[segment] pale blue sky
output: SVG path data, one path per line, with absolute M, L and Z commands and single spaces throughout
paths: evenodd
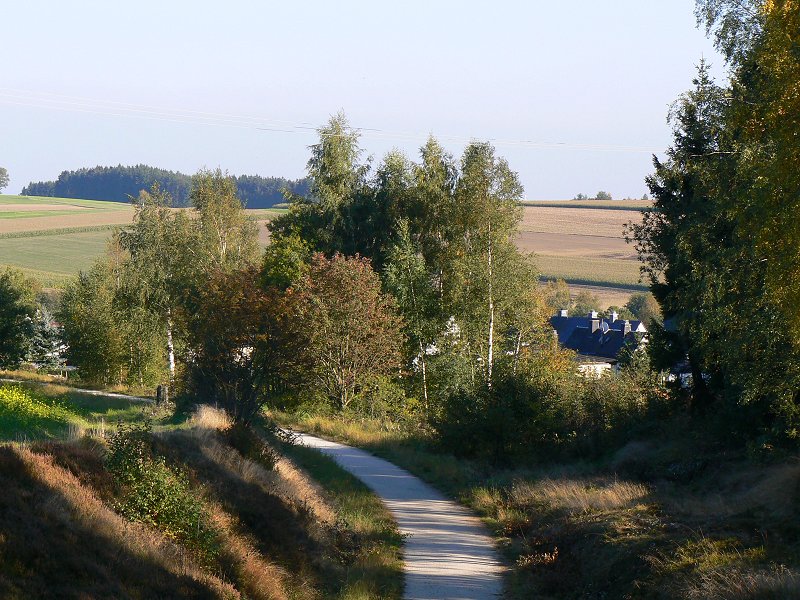
M 633 0 L 550 2 L 437 0 L 396 2 L 342 0 L 279 2 L 234 0 L 215 2 L 173 0 L 125 2 L 92 1 L 54 2 L 0 2 L 4 55 L 0 84 L 0 163 L 12 175 L 8 192 L 16 193 L 31 180 L 54 179 L 61 170 L 87 166 L 143 163 L 191 173 L 203 166 L 223 168 L 235 174 L 303 176 L 314 127 L 342 108 L 355 126 L 365 128 L 362 147 L 377 159 L 394 146 L 415 157 L 428 132 L 441 137 L 450 151 L 459 156 L 469 138 L 496 140 L 497 149 L 519 173 L 529 199 L 564 198 L 605 189 L 616 197 L 641 196 L 646 190 L 643 179 L 651 170 L 650 152 L 665 149 L 671 138 L 665 119 L 669 104 L 690 85 L 695 66 L 704 55 L 721 75 L 723 63 L 695 24 L 692 0 Z

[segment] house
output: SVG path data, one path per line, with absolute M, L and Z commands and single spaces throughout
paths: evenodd
M 617 368 L 620 353 L 625 346 L 635 349 L 646 343 L 646 328 L 641 321 L 619 319 L 617 312 L 612 312 L 609 318 L 600 318 L 597 312 L 593 311 L 582 317 L 570 317 L 567 310 L 561 310 L 549 320 L 559 341 L 563 347 L 573 350 L 578 354 L 579 370 L 583 375 L 598 377 L 606 372 Z

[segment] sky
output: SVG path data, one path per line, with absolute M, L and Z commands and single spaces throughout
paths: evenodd
M 489 140 L 519 175 L 529 199 L 563 199 L 604 190 L 616 198 L 639 197 L 647 191 L 644 179 L 652 170 L 652 153 L 662 153 L 672 139 L 666 117 L 670 104 L 689 87 L 697 65 L 704 56 L 719 79 L 724 76 L 723 61 L 695 22 L 693 0 L 574 0 L 570 2 L 441 0 L 231 1 L 140 0 L 136 2 L 0 0 L 4 46 L 0 83 L 0 166 L 8 168 L 11 182 L 5 193 L 18 193 L 28 182 L 55 179 L 62 170 L 100 165 L 145 164 L 194 174 L 201 167 L 222 168 L 232 174 L 303 177 L 316 128 L 341 109 L 362 133 L 361 147 L 376 163 L 393 147 L 416 159 L 419 148 L 431 133 L 457 158 L 470 140 Z

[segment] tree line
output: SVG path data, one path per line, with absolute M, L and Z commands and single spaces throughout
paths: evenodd
M 22 195 L 89 199 L 127 202 L 131 197 L 136 198 L 141 190 L 148 190 L 155 184 L 168 193 L 174 207 L 187 207 L 191 199 L 192 177 L 181 173 L 143 165 L 129 166 L 119 165 L 115 167 L 100 166 L 70 171 L 63 171 L 55 181 L 32 182 L 22 189 Z M 243 204 L 249 208 L 266 208 L 284 202 L 284 193 L 301 194 L 307 193 L 309 183 L 306 179 L 290 180 L 278 177 L 263 177 L 255 175 L 242 175 L 235 178 L 238 195 Z
M 700 62 L 693 88 L 675 103 L 670 114 L 675 139 L 664 160 L 654 159 L 655 173 L 647 179 L 656 211 L 644 213 L 642 225 L 629 225 L 628 237 L 635 242 L 647 276 L 666 319 L 665 327 L 656 330 L 652 347 L 656 365 L 665 366 L 686 358 L 690 366 L 693 380 L 692 407 L 696 414 L 726 415 L 725 428 L 740 438 L 790 441 L 800 439 L 800 353 L 798 307 L 800 303 L 800 166 L 800 102 L 794 90 L 800 78 L 800 7 L 794 0 L 747 1 L 697 0 L 697 17 L 712 35 L 727 64 L 729 81 L 721 86 L 712 79 L 708 63 Z

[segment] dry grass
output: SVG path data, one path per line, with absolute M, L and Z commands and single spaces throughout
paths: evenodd
M 539 207 L 525 206 L 523 213 L 523 217 L 520 227 L 520 231 L 582 236 L 598 236 L 608 238 L 623 239 L 623 226 L 630 221 L 640 223 L 642 216 L 637 210 L 607 210 L 553 207 Z
M 225 411 L 206 405 L 200 405 L 191 416 L 190 421 L 191 425 L 200 429 L 206 429 L 222 431 L 230 429 L 234 425 L 232 421 Z
M 736 569 L 715 571 L 711 573 L 702 574 L 697 581 L 687 583 L 685 590 L 685 598 L 695 600 L 744 600 L 762 598 L 785 600 L 800 598 L 800 573 L 788 569 L 784 567 L 779 567 L 768 570 L 740 570 Z
M 215 503 L 209 503 L 210 522 L 219 533 L 223 558 L 235 572 L 236 579 L 245 597 L 257 600 L 285 600 L 289 597 L 286 591 L 286 571 L 264 559 L 259 553 L 254 542 L 238 532 L 239 527 L 234 518 Z
M 651 492 L 647 487 L 640 484 L 612 479 L 545 479 L 530 481 L 521 480 L 514 483 L 508 493 L 509 502 L 513 505 L 522 507 L 543 506 L 556 510 L 574 512 L 608 511 L 628 507 L 644 501 Z
M 15 552 L 24 561 L 33 552 L 36 557 L 26 566 L 31 570 L 21 579 L 19 569 L 7 556 L 2 556 L 3 570 L 12 577 L 4 583 L 15 586 L 23 596 L 32 597 L 41 595 L 34 590 L 47 589 L 49 594 L 65 594 L 71 596 L 76 590 L 84 597 L 114 597 L 136 595 L 162 596 L 168 590 L 184 590 L 187 597 L 240 598 L 234 587 L 200 568 L 184 550 L 144 526 L 128 522 L 108 508 L 92 489 L 83 484 L 75 475 L 53 463 L 52 456 L 35 453 L 25 448 L 4 446 L 1 450 L 3 457 L 1 470 L 6 479 L 5 493 L 14 493 L 13 485 L 26 485 L 30 515 L 37 523 L 5 523 L 3 527 L 13 529 L 7 535 L 21 535 L 20 528 L 27 527 L 23 544 L 18 538 Z M 20 468 L 34 478 L 27 485 Z M 44 526 L 48 537 L 42 536 Z M 46 542 L 48 547 L 36 547 Z

